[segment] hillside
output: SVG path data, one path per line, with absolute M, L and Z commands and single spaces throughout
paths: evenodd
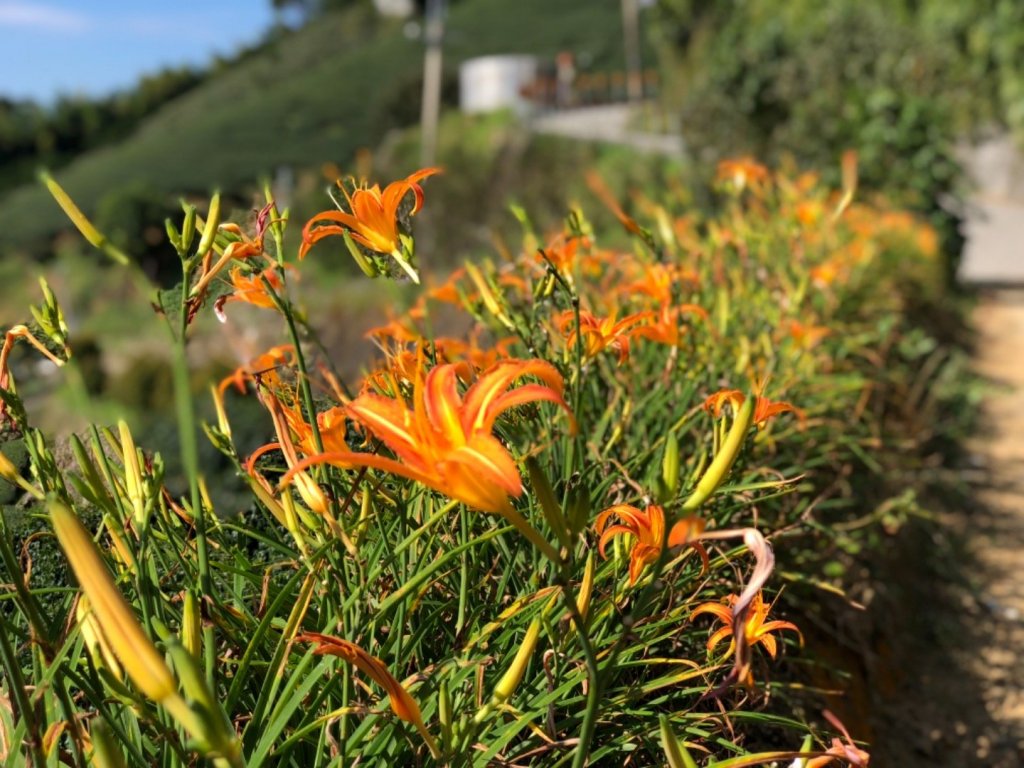
M 329 161 L 346 166 L 357 148 L 376 145 L 385 131 L 414 119 L 418 112 L 422 45 L 404 36 L 403 23 L 379 18 L 361 7 L 342 13 L 324 16 L 301 30 L 287 33 L 173 101 L 141 123 L 137 131 L 118 144 L 87 153 L 60 172 L 60 180 L 89 214 L 112 189 L 130 183 L 162 194 L 205 193 L 210 189 L 241 190 L 282 165 L 316 168 Z M 550 56 L 565 48 L 589 55 L 595 68 L 619 67 L 619 4 L 589 0 L 466 0 L 450 9 L 446 46 L 446 69 L 453 77 L 461 60 L 486 53 L 529 52 Z M 0 198 L 0 230 L 4 249 L 39 253 L 54 232 L 65 226 L 64 218 L 39 186 L 25 185 Z

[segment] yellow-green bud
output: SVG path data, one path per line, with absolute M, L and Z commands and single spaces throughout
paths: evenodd
M 747 397 L 737 412 L 731 427 L 719 451 L 691 495 L 687 498 L 682 507 L 683 511 L 691 511 L 696 509 L 708 499 L 718 488 L 732 466 L 737 456 L 752 422 L 755 397 Z
M 535 619 L 530 625 L 516 654 L 511 664 L 494 689 L 492 696 L 492 704 L 497 705 L 503 703 L 510 698 L 521 681 L 537 643 L 541 626 L 540 619 Z
M 662 479 L 669 494 L 674 495 L 679 486 L 680 461 L 678 441 L 674 432 L 670 432 L 666 437 L 666 442 L 662 468 Z
M 207 253 L 213 246 L 220 222 L 221 212 L 221 205 L 219 192 L 213 195 L 210 205 L 209 210 L 197 252 L 200 257 Z
M 180 249 L 183 254 L 188 252 L 193 241 L 196 231 L 196 220 L 197 212 L 195 206 L 184 204 L 184 215 L 180 240 L 181 245 Z
M 345 243 L 351 255 L 363 273 L 370 278 L 377 278 L 380 274 L 377 268 L 362 252 L 349 233 L 348 230 L 344 230 L 342 234 Z
M 73 512 L 59 502 L 52 502 L 49 508 L 54 530 L 83 592 L 89 599 L 100 630 L 118 658 L 131 681 L 141 692 L 154 701 L 162 702 L 176 695 L 177 684 L 163 657 L 143 630 L 133 611 L 117 588 L 91 537 Z
M 669 768 L 699 768 L 686 748 L 673 731 L 669 719 L 666 715 L 660 714 L 659 719 L 662 744 L 667 760 Z
M 178 231 L 175 225 L 170 218 L 165 218 L 164 224 L 165 226 L 165 232 L 169 241 L 176 251 L 180 254 L 184 252 L 181 235 Z
M 185 649 L 195 658 L 202 658 L 202 621 L 198 603 L 193 590 L 186 590 L 184 594 L 181 630 L 181 642 Z

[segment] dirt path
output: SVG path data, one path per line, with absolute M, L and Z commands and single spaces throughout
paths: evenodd
M 985 296 L 973 315 L 977 337 L 976 372 L 987 380 L 992 388 L 982 408 L 983 431 L 969 446 L 985 474 L 985 484 L 977 489 L 977 508 L 965 511 L 969 534 L 973 530 L 967 549 L 978 570 L 972 580 L 992 634 L 970 666 L 981 684 L 983 703 L 996 728 L 996 734 L 977 736 L 979 758 L 989 745 L 993 759 L 1003 760 L 997 765 L 1024 766 L 1024 290 L 994 292 Z
M 979 432 L 966 447 L 961 496 L 941 499 L 933 506 L 945 507 L 937 525 L 923 525 L 903 541 L 894 556 L 879 568 L 881 598 L 870 612 L 870 645 L 875 649 L 864 670 L 874 719 L 874 753 L 880 765 L 913 768 L 1019 768 L 1024 765 L 1024 289 L 992 291 L 982 296 L 973 318 L 976 345 L 974 369 L 986 382 Z

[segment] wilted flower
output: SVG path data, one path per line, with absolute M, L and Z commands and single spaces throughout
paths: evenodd
M 777 654 L 777 639 L 770 633 L 786 629 L 794 631 L 802 638 L 800 631 L 795 624 L 785 621 L 766 621 L 771 605 L 764 602 L 760 590 L 753 598 L 743 622 L 743 631 L 747 649 L 759 644 L 763 646 L 773 660 Z M 699 605 L 691 614 L 691 619 L 703 614 L 712 614 L 721 620 L 725 625 L 710 636 L 707 642 L 709 652 L 723 640 L 735 634 L 734 607 L 740 598 L 736 595 L 729 595 L 724 602 L 710 602 Z M 753 685 L 753 676 L 748 662 L 738 674 L 738 682 L 748 685 Z M 731 655 L 736 648 L 733 640 L 725 656 Z

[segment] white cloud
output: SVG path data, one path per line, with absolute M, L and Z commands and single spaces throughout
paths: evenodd
M 0 27 L 16 27 L 50 31 L 77 33 L 87 31 L 91 26 L 91 20 L 86 16 L 69 10 L 27 0 L 0 0 Z

